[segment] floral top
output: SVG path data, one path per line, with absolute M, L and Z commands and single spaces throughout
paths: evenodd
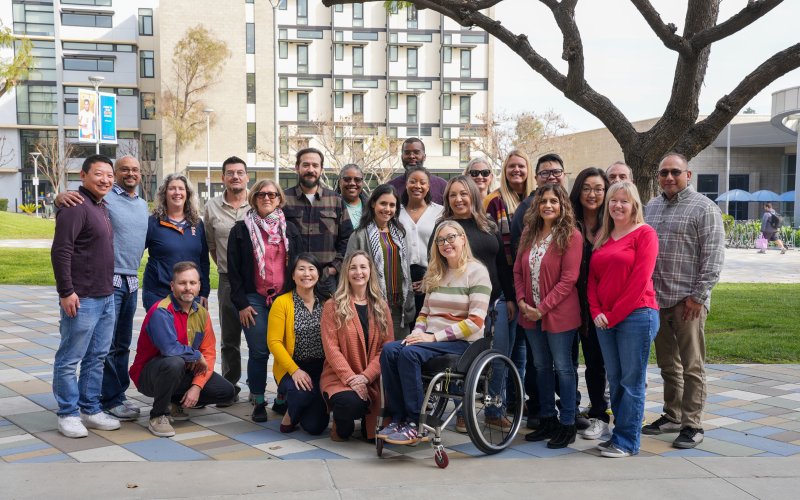
M 323 360 L 325 357 L 322 345 L 321 334 L 321 327 L 322 305 L 319 299 L 315 297 L 315 301 L 312 312 L 308 310 L 302 298 L 298 295 L 296 291 L 292 291 L 292 295 L 294 304 L 294 319 L 295 349 L 292 357 L 295 362 L 315 360 Z
M 542 260 L 552 241 L 552 233 L 538 244 L 534 244 L 531 249 L 529 259 L 529 263 L 531 278 L 531 282 L 532 296 L 536 305 L 538 305 L 541 301 L 539 290 L 539 277 Z

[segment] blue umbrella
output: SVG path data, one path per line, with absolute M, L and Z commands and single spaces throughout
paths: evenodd
M 760 190 L 755 192 L 751 193 L 751 201 L 756 202 L 774 202 L 781 201 L 781 195 L 771 191 L 767 190 Z
M 789 191 L 780 195 L 780 200 L 778 201 L 787 202 L 794 202 L 795 200 L 795 191 Z
M 746 202 L 753 201 L 751 196 L 749 192 L 739 189 L 734 189 L 724 193 L 715 199 L 716 202 L 722 202 L 726 201 L 733 202 Z

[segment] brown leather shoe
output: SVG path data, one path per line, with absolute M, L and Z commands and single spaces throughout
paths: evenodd
M 334 421 L 331 428 L 330 435 L 331 440 L 335 442 L 343 442 L 347 441 L 347 439 L 340 437 L 337 432 L 336 425 L 335 421 Z

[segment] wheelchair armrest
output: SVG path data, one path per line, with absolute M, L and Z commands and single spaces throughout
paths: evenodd
M 474 360 L 482 353 L 491 349 L 491 338 L 484 337 L 479 339 L 472 343 L 470 345 L 466 351 L 462 354 L 457 364 L 456 372 L 461 373 L 467 373 Z

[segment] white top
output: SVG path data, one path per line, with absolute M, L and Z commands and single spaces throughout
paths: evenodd
M 532 297 L 535 305 L 537 305 L 541 302 L 539 284 L 539 279 L 541 264 L 544 257 L 552 241 L 552 233 L 544 239 L 538 245 L 534 243 L 529 255 L 529 263 L 532 288 Z
M 443 212 L 443 206 L 435 203 L 430 203 L 426 208 L 419 219 L 417 223 L 413 221 L 407 211 L 405 206 L 402 206 L 399 217 L 400 222 L 406 230 L 406 239 L 409 251 L 410 260 L 410 264 L 415 264 L 427 268 L 428 264 L 428 258 L 427 254 L 429 241 L 433 232 L 436 222 Z

